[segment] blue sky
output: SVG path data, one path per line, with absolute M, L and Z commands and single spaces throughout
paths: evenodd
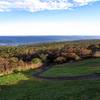
M 15 0 L 0 0 L 0 35 L 100 35 L 100 27 L 99 29 L 100 23 L 100 0 Z

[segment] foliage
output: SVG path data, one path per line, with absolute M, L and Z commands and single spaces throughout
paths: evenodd
M 58 64 L 66 62 L 66 58 L 62 57 L 58 57 L 53 61 Z
M 32 61 L 33 65 L 34 64 L 42 63 L 41 59 L 37 58 L 33 58 Z
M 41 63 L 41 62 L 48 65 L 50 64 L 59 63 L 64 63 L 72 61 L 72 60 L 75 61 L 88 58 L 92 58 L 95 57 L 96 53 L 97 50 L 99 55 L 100 50 L 100 40 L 85 40 L 83 41 L 75 41 L 59 42 L 50 43 L 34 44 L 29 45 L 15 46 L 0 46 L 0 74 L 5 73 L 14 72 L 12 71 L 20 67 L 20 70 L 22 66 L 22 68 L 25 68 L 26 65 L 34 63 Z

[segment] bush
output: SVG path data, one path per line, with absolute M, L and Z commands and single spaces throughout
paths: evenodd
M 64 57 L 58 57 L 53 61 L 56 63 L 64 63 L 66 60 L 66 58 Z
M 45 54 L 41 54 L 39 55 L 43 63 L 46 63 L 47 61 L 47 56 L 49 55 Z
M 78 55 L 75 55 L 75 60 L 77 61 L 81 59 Z
M 25 64 L 23 60 L 19 60 L 18 63 L 19 66 L 24 66 L 24 64 Z
M 38 58 L 33 58 L 32 61 L 33 65 L 34 64 L 42 63 L 42 60 Z
M 18 59 L 14 57 L 13 57 L 9 59 L 10 67 L 15 68 L 18 66 Z

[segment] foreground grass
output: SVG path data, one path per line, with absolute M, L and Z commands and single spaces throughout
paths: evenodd
M 38 80 L 34 78 L 32 79 L 26 80 L 18 82 L 17 84 L 9 85 L 5 85 L 3 86 L 1 91 L 0 92 L 0 100 L 52 100 L 50 99 L 55 100 L 100 100 L 100 81 L 48 81 Z
M 27 70 L 29 71 L 25 71 L 13 73 L 8 75 L 2 76 L 0 76 L 0 85 L 11 85 L 16 84 L 20 81 L 24 80 L 28 80 L 34 77 L 31 76 L 33 75 L 31 74 L 37 71 L 38 70 Z
M 31 77 L 31 75 L 34 71 L 35 70 L 31 70 L 29 71 L 23 72 L 19 72 L 12 74 L 6 76 L 0 77 L 0 100 L 100 100 L 100 81 L 98 80 L 94 80 L 88 81 L 90 80 L 78 81 L 56 81 L 40 80 L 34 77 Z M 79 63 L 75 63 L 76 65 Z M 64 67 L 66 65 L 65 63 Z M 81 63 L 84 64 L 86 63 Z M 72 64 L 71 66 L 73 66 Z
M 49 76 L 56 77 L 59 76 L 57 77 L 62 76 L 73 76 L 82 75 L 96 73 L 100 73 L 100 59 L 90 59 L 92 60 L 88 59 L 86 60 L 77 62 L 64 64 L 54 66 L 49 70 L 43 73 L 42 76 Z

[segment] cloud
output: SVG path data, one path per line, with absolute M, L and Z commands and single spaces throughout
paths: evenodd
M 68 9 L 81 6 L 88 5 L 90 3 L 97 2 L 95 1 L 100 1 L 100 0 L 0 0 L 0 12 L 11 11 L 15 10 L 16 9 L 23 10 L 31 12 L 34 12 L 44 10 L 59 10 Z
M 90 3 L 97 2 L 95 1 L 100 1 L 100 0 L 73 0 L 76 4 L 77 6 L 75 7 L 80 6 L 88 5 Z

